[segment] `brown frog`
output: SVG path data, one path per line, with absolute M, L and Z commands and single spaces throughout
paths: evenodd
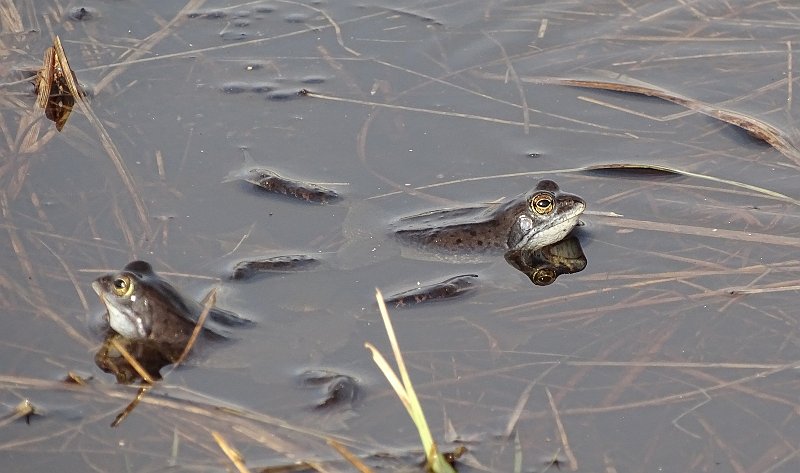
M 405 242 L 453 253 L 468 253 L 492 251 L 499 253 L 519 249 L 535 250 L 560 241 L 574 228 L 586 207 L 584 200 L 575 195 L 562 192 L 557 184 L 550 180 L 541 180 L 533 190 L 502 203 L 479 207 L 439 210 L 402 218 L 394 233 Z
M 186 344 L 203 310 L 201 304 L 182 295 L 170 284 L 155 273 L 149 263 L 142 261 L 134 261 L 125 266 L 122 271 L 106 274 L 96 279 L 91 285 L 107 309 L 107 319 L 111 329 L 124 337 L 134 340 L 146 340 L 167 344 Z M 252 321 L 242 318 L 231 312 L 212 307 L 207 317 L 203 328 L 205 333 L 213 336 L 226 337 L 231 334 L 229 327 L 250 325 Z

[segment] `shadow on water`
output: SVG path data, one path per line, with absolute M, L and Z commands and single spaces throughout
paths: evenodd
M 796 5 L 786 1 L 762 3 L 588 2 L 325 3 L 282 0 L 263 2 L 110 3 L 91 1 L 78 5 L 52 0 L 28 5 L 0 4 L 0 216 L 5 237 L 0 244 L 0 305 L 5 319 L 0 351 L 0 468 L 18 471 L 155 470 L 209 470 L 230 465 L 212 431 L 240 450 L 252 472 L 307 461 L 307 471 L 353 471 L 327 443 L 333 438 L 378 471 L 414 468 L 421 457 L 413 426 L 362 346 L 386 340 L 372 297 L 376 286 L 414 310 L 390 310 L 409 369 L 435 435 L 443 447 L 468 446 L 458 471 L 608 471 L 697 471 L 795 472 L 800 343 L 794 293 L 800 285 L 797 130 L 795 123 Z M 138 393 L 95 366 L 103 308 L 90 282 L 137 259 L 144 260 L 195 302 L 217 286 L 218 305 L 256 323 L 228 343 L 203 344 L 145 394 L 118 428 L 108 426 Z M 413 257 L 390 232 L 396 219 L 433 209 L 490 206 L 526 192 L 546 178 L 588 203 L 579 226 L 562 248 L 509 258 L 446 259 Z M 57 34 L 85 97 L 75 100 L 68 115 L 48 103 L 65 105 L 69 77 L 51 56 L 50 87 L 62 94 L 37 109 L 32 82 Z M 257 166 L 242 162 L 245 149 Z

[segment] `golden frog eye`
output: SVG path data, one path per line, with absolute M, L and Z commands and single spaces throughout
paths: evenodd
M 133 282 L 129 276 L 125 275 L 121 275 L 112 281 L 112 289 L 115 295 L 119 297 L 126 297 L 130 295 L 133 291 L 134 286 Z
M 554 209 L 554 200 L 551 194 L 544 192 L 535 195 L 531 198 L 530 203 L 530 209 L 540 215 L 547 215 L 551 213 Z
M 556 279 L 558 275 L 554 269 L 550 268 L 543 268 L 536 271 L 531 278 L 533 283 L 538 286 L 544 286 L 552 284 Z

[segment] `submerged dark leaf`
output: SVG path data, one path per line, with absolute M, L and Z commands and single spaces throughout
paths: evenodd
M 274 171 L 263 168 L 256 168 L 249 171 L 242 179 L 268 192 L 285 195 L 290 197 L 308 202 L 319 203 L 323 204 L 331 202 L 340 198 L 339 194 L 335 191 L 314 183 L 304 181 L 284 176 Z
M 327 370 L 322 369 L 318 370 L 309 370 L 302 373 L 298 376 L 298 381 L 301 387 L 308 388 L 316 388 L 320 390 L 321 397 L 315 403 L 314 409 L 345 408 L 349 408 L 357 401 L 360 396 L 360 389 L 358 381 L 354 377 Z
M 472 293 L 477 287 L 474 282 L 479 276 L 475 274 L 466 274 L 452 277 L 442 281 L 417 287 L 413 289 L 403 291 L 385 298 L 385 302 L 396 307 L 401 307 L 419 304 L 425 302 L 431 302 L 458 297 L 462 297 Z
M 233 280 L 247 280 L 262 274 L 277 273 L 306 270 L 321 264 L 319 260 L 310 256 L 304 255 L 282 255 L 258 259 L 242 261 L 235 264 L 232 272 L 229 277 Z
M 680 172 L 658 165 L 630 163 L 611 163 L 609 164 L 602 164 L 589 166 L 583 169 L 584 174 L 596 175 L 608 177 L 624 177 L 641 178 L 664 177 L 674 177 L 681 176 Z
M 267 94 L 267 99 L 274 101 L 283 101 L 298 98 L 307 95 L 306 89 L 281 89 L 272 91 Z
M 93 19 L 97 16 L 96 12 L 93 8 L 81 7 L 76 7 L 71 9 L 68 15 L 69 19 L 76 21 L 88 21 Z

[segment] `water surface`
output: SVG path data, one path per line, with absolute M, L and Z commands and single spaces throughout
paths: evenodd
M 464 441 L 471 452 L 459 471 L 513 471 L 515 441 L 521 446 L 523 471 L 543 471 L 554 457 L 576 471 L 796 471 L 798 323 L 794 308 L 800 226 L 794 93 L 798 9 L 791 2 L 678 4 L 661 0 L 622 2 L 305 2 L 301 1 L 151 3 L 42 1 L 13 11 L 0 36 L 0 171 L 3 238 L 0 254 L 0 301 L 5 321 L 0 343 L 3 415 L 28 398 L 42 415 L 0 424 L 0 465 L 18 471 L 159 470 L 175 464 L 184 470 L 230 467 L 208 431 L 217 430 L 240 449 L 252 468 L 339 457 L 323 441 L 330 435 L 365 457 L 389 451 L 392 459 L 369 460 L 376 466 L 415 466 L 416 434 L 402 407 L 363 349 L 366 340 L 389 352 L 372 294 L 376 286 L 392 293 L 461 274 L 477 274 L 481 285 L 470 297 L 394 311 L 395 328 L 435 434 L 447 448 Z M 217 285 L 220 306 L 240 312 L 259 324 L 235 343 L 204 350 L 164 380 L 115 430 L 108 426 L 135 394 L 93 365 L 100 308 L 89 282 L 135 259 L 145 259 L 178 286 L 197 298 Z M 544 177 L 589 203 L 578 237 L 589 262 L 585 270 L 539 288 L 503 260 L 476 263 L 410 259 L 388 234 L 388 223 L 405 214 L 509 198 L 535 186 Z M 60 36 L 97 121 L 76 110 L 60 134 L 32 108 L 35 98 L 23 71 L 37 66 L 55 34 Z M 225 178 L 245 166 L 244 148 L 258 164 L 334 188 L 343 198 L 322 206 L 270 195 Z M 298 387 L 297 375 L 311 369 L 333 370 L 361 380 L 365 394 L 354 406 L 324 411 L 312 409 L 319 393 Z M 236 283 L 226 279 L 232 263 L 279 254 L 316 256 L 321 265 Z M 619 163 L 667 167 L 684 174 L 584 172 L 578 168 Z M 635 85 L 661 97 L 555 84 L 566 79 Z M 766 143 L 742 129 L 769 125 L 781 142 Z M 91 378 L 90 389 L 60 384 L 68 370 Z M 240 413 L 215 409 L 235 405 Z

